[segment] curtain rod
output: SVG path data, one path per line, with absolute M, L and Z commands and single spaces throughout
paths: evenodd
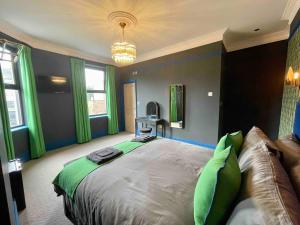
M 23 47 L 23 44 L 21 44 L 16 42 L 10 41 L 6 39 L 0 39 L 0 43 L 3 45 L 8 45 L 13 47 L 17 47 L 18 48 Z

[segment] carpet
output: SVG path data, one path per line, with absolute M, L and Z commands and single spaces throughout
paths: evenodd
M 134 134 L 123 132 L 119 134 L 95 139 L 88 143 L 82 144 L 78 144 L 65 147 L 47 152 L 44 156 L 38 159 L 31 160 L 23 164 L 23 171 L 22 171 L 25 194 L 27 208 L 20 213 L 20 219 L 21 225 L 73 225 L 65 216 L 64 213 L 62 196 L 57 197 L 53 189 L 52 181 L 58 173 L 63 167 L 64 164 L 69 161 L 88 154 L 101 148 L 111 146 L 129 139 L 133 138 Z

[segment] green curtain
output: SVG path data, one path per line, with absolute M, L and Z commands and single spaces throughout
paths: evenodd
M 175 85 L 171 85 L 170 88 L 170 121 L 172 122 L 176 122 L 178 121 L 177 116 L 177 100 L 176 102 L 177 94 L 177 86 Z
M 75 119 L 76 126 L 77 142 L 79 143 L 83 143 L 87 142 L 91 140 L 91 132 L 89 116 L 88 111 L 87 96 L 85 78 L 85 64 L 84 60 L 73 58 L 71 58 L 72 83 L 73 93 L 74 97 Z
M 1 65 L 0 67 L 0 110 L 1 118 L 3 126 L 3 129 L 5 144 L 6 145 L 7 157 L 10 161 L 11 160 L 15 158 L 13 141 L 10 126 L 9 119 L 6 101 L 5 96 L 5 91 L 3 79 L 1 69 Z
M 21 82 L 24 98 L 24 103 L 26 115 L 26 119 L 29 132 L 30 149 L 31 153 L 31 158 L 37 158 L 41 156 L 45 153 L 45 145 L 44 140 L 41 123 L 39 108 L 37 97 L 35 77 L 32 64 L 31 55 L 31 50 L 28 46 L 24 46 L 21 51 L 19 56 L 20 74 Z
M 118 123 L 117 103 L 116 98 L 115 78 L 115 67 L 110 65 L 106 65 L 106 94 L 108 122 L 108 134 L 115 134 L 119 132 Z

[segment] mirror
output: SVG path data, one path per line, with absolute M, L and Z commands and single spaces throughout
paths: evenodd
M 175 128 L 183 128 L 184 126 L 184 85 L 180 84 L 171 84 L 169 88 L 170 97 L 169 102 L 169 113 L 170 127 Z

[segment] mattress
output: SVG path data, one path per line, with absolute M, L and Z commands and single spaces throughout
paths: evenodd
M 76 225 L 168 225 L 194 225 L 193 212 L 193 201 L 194 191 L 199 174 L 206 163 L 213 155 L 213 151 L 193 145 L 188 144 L 167 139 L 161 139 L 145 144 L 134 151 L 119 158 L 108 164 L 104 165 L 87 176 L 78 186 L 73 199 L 64 196 L 66 214 Z

